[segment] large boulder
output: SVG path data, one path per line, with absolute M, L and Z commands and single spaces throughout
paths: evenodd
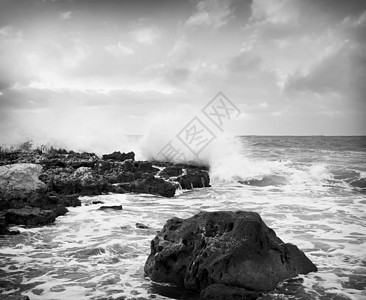
M 295 245 L 283 242 L 272 229 L 268 228 L 257 213 L 242 211 L 235 212 L 202 212 L 188 219 L 173 218 L 167 221 L 162 230 L 151 242 L 151 251 L 144 268 L 145 272 L 153 281 L 172 283 L 188 289 L 200 291 L 213 284 L 220 284 L 255 291 L 268 291 L 276 287 L 279 282 L 297 275 L 317 271 L 316 266 Z
M 20 199 L 25 199 L 35 192 L 39 190 L 45 190 L 46 186 L 43 182 L 38 179 L 42 171 L 42 166 L 38 164 L 24 163 L 19 163 L 21 164 L 16 164 L 0 166 L 0 196 L 3 200 Z

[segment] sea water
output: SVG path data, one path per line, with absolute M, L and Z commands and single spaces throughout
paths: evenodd
M 295 244 L 317 265 L 319 272 L 299 276 L 279 284 L 275 290 L 263 295 L 262 299 L 366 299 L 366 137 L 262 137 L 248 136 L 235 139 L 241 153 L 218 152 L 210 162 L 211 188 L 178 191 L 174 198 L 133 194 L 81 197 L 82 207 L 69 208 L 69 213 L 57 219 L 54 225 L 37 228 L 16 227 L 21 235 L 0 237 L 0 291 L 4 294 L 19 292 L 34 299 L 196 299 L 196 295 L 168 285 L 154 283 L 144 276 L 143 267 L 150 250 L 150 242 L 170 217 L 188 218 L 201 211 L 232 210 L 257 211 L 268 226 L 272 228 L 283 241 Z M 97 200 L 107 205 L 123 205 L 123 211 L 97 210 L 103 204 L 91 204 Z M 138 228 L 135 223 L 142 223 L 149 228 Z

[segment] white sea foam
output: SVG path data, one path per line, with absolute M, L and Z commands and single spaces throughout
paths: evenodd
M 311 160 L 296 150 L 294 155 L 269 155 L 271 159 L 250 155 L 251 148 L 242 149 L 243 144 L 229 137 L 223 137 L 200 154 L 212 165 L 210 171 L 212 188 L 206 188 L 183 191 L 173 198 L 167 198 L 151 195 L 107 195 L 81 198 L 83 206 L 69 209 L 69 213 L 57 219 L 55 225 L 28 229 L 20 227 L 21 235 L 0 238 L 1 279 L 13 283 L 32 299 L 114 299 L 118 297 L 172 299 L 173 295 L 157 295 L 150 280 L 144 278 L 143 267 L 150 250 L 150 241 L 170 217 L 188 218 L 201 211 L 236 210 L 256 211 L 284 242 L 290 242 L 298 246 L 318 266 L 319 272 L 298 276 L 302 280 L 285 282 L 274 291 L 265 295 L 266 299 L 345 299 L 366 299 L 365 283 L 366 271 L 366 242 L 365 221 L 366 217 L 365 194 L 344 187 L 343 179 L 334 179 L 332 170 L 341 168 L 346 157 L 339 155 L 339 165 L 334 166 L 333 157 L 325 159 L 315 159 L 316 151 L 311 152 Z M 123 211 L 99 211 L 100 205 L 123 205 Z M 258 180 L 263 183 L 269 178 L 275 178 L 266 186 L 242 184 L 238 181 Z M 136 222 L 147 225 L 148 229 L 136 228 Z M 360 170 L 358 162 L 354 165 L 350 165 L 349 169 Z M 7 292 L 15 290 L 14 285 L 9 284 Z M 286 179 L 276 183 L 276 176 Z M 92 204 L 97 199 L 105 204 Z

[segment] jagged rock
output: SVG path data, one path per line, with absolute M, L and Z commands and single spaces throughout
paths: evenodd
M 54 211 L 50 210 L 42 210 L 39 208 L 25 207 L 20 209 L 9 209 L 4 212 L 7 223 L 8 224 L 24 225 L 31 226 L 37 226 L 50 224 L 55 221 L 56 215 Z
M 243 288 L 237 287 L 228 286 L 223 284 L 212 284 L 206 288 L 201 291 L 200 295 L 200 299 L 205 300 L 223 300 L 221 299 L 230 300 L 238 300 L 242 299 L 247 300 L 254 300 L 261 296 L 261 292 L 250 291 Z
M 117 185 L 117 192 L 131 192 L 138 193 L 155 194 L 160 195 L 166 197 L 173 197 L 175 193 L 176 187 L 174 183 L 165 180 L 160 178 L 156 178 L 152 175 L 148 175 L 147 177 L 142 179 L 136 180 L 130 183 L 125 183 Z
M 98 209 L 101 210 L 122 210 L 122 205 L 117 205 L 113 206 L 102 206 Z
M 111 160 L 120 161 L 126 161 L 124 160 L 130 159 L 134 160 L 135 156 L 135 153 L 131 151 L 131 152 L 126 153 L 122 153 L 119 151 L 115 152 L 111 153 L 113 154 L 106 154 L 102 156 L 104 160 L 113 159 Z
M 294 244 L 286 243 L 277 237 L 274 231 L 266 226 L 259 214 L 252 212 L 239 211 L 235 212 L 202 212 L 188 219 L 173 218 L 167 221 L 162 230 L 151 242 L 151 252 L 144 267 L 145 273 L 155 282 L 169 282 L 188 289 L 201 290 L 213 284 L 222 284 L 257 291 L 268 291 L 274 288 L 279 282 L 297 275 L 317 271 L 316 267 Z
M 96 174 L 96 172 L 92 169 L 88 167 L 81 167 L 74 171 L 72 168 L 66 168 L 50 169 L 43 173 L 40 177 L 41 180 L 46 183 L 49 190 L 58 194 L 65 195 L 75 194 L 88 195 L 99 195 L 104 192 L 109 192 L 109 183 L 104 179 L 102 175 Z
M 210 179 L 208 173 L 205 171 L 198 170 L 194 170 L 184 175 L 178 177 L 177 180 L 183 189 L 189 189 L 206 187 L 210 187 Z

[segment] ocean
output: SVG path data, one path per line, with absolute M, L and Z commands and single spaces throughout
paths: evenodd
M 210 173 L 212 187 L 192 190 L 179 190 L 174 198 L 138 194 L 106 195 L 81 198 L 83 206 L 69 209 L 69 213 L 57 219 L 54 225 L 37 228 L 15 227 L 22 232 L 18 236 L 0 236 L 0 290 L 3 294 L 19 292 L 33 299 L 196 299 L 198 295 L 169 285 L 154 283 L 144 276 L 143 267 L 150 250 L 150 241 L 170 217 L 188 218 L 201 211 L 212 211 L 241 210 L 258 212 L 264 221 L 283 241 L 293 243 L 303 250 L 319 269 L 317 273 L 302 275 L 279 284 L 275 290 L 263 295 L 262 299 L 366 299 L 366 137 L 288 136 L 244 136 L 235 138 L 235 148 L 228 144 L 214 151 Z M 100 205 L 91 205 L 94 200 L 104 201 L 104 205 L 123 205 L 123 211 L 98 211 Z M 149 228 L 138 228 L 135 223 L 142 223 Z

